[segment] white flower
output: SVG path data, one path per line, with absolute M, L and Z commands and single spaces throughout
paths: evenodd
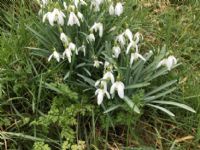
M 133 35 L 130 29 L 126 29 L 124 33 L 124 34 L 130 41 L 130 43 L 133 39 Z
M 57 24 L 63 26 L 64 24 L 64 18 L 66 17 L 62 11 L 55 8 L 53 11 L 54 12 L 49 12 L 44 15 L 43 17 L 43 21 L 44 23 L 47 18 L 48 20 L 50 25 L 53 26 L 54 26 L 54 22 L 57 22 Z
M 79 19 L 83 22 L 84 17 L 82 13 L 80 12 L 78 12 L 77 15 Z
M 131 48 L 135 48 L 137 53 L 138 53 L 138 46 L 135 41 L 131 41 L 128 46 L 126 52 L 126 54 L 128 54 Z
M 121 34 L 116 37 L 116 42 L 117 40 L 122 47 L 126 44 L 126 43 L 123 32 L 122 34 Z
M 106 93 L 107 98 L 110 99 L 110 95 L 109 94 L 106 90 L 102 89 L 98 89 L 95 91 L 95 95 L 97 95 L 97 104 L 100 105 L 103 101 L 104 96 Z
M 140 40 L 140 36 L 143 41 L 143 37 L 141 33 L 137 32 L 134 36 L 136 44 L 138 44 Z
M 119 46 L 115 46 L 112 48 L 114 55 L 113 56 L 114 58 L 118 58 L 120 53 L 121 53 L 121 50 Z
M 89 44 L 89 42 L 94 42 L 95 41 L 95 37 L 93 33 L 89 34 L 86 38 Z
M 131 66 L 133 63 L 133 61 L 138 59 L 139 58 L 143 60 L 143 61 L 147 61 L 146 60 L 142 55 L 137 52 L 133 53 L 131 53 L 130 64 Z
M 68 48 L 67 47 L 63 53 L 63 58 L 66 56 L 70 64 L 71 62 L 72 53 L 71 49 Z
M 72 26 L 76 24 L 79 26 L 80 26 L 80 23 L 78 18 L 75 14 L 74 12 L 70 12 L 70 13 L 67 25 L 70 26 Z
M 107 82 L 103 80 L 97 80 L 95 83 L 95 87 L 99 86 L 100 88 L 97 89 L 95 93 L 96 96 L 97 94 L 97 102 L 99 106 L 101 103 L 102 103 L 104 95 L 106 94 L 108 99 L 110 99 L 110 96 L 108 92 L 107 91 Z
M 48 61 L 49 61 L 53 58 L 54 58 L 58 61 L 56 62 L 60 62 L 61 55 L 56 51 L 55 51 L 49 56 Z
M 85 45 L 83 45 L 77 49 L 76 54 L 77 56 L 78 54 L 79 53 L 77 52 L 82 51 L 85 57 L 86 53 L 86 49 Z
M 111 71 L 109 71 L 105 73 L 103 77 L 104 80 L 111 80 L 112 85 L 113 84 L 115 80 L 114 77 L 114 76 Z
M 104 64 L 104 68 L 106 68 L 110 66 L 110 63 L 107 61 L 105 61 Z
M 78 8 L 79 3 L 81 5 L 86 5 L 87 7 L 87 3 L 83 0 L 74 0 L 74 5 Z
M 123 12 L 123 8 L 122 3 L 118 2 L 115 7 L 115 15 L 120 16 Z
M 103 65 L 103 62 L 96 60 L 95 60 L 93 65 L 94 67 L 99 68 L 100 65 Z
M 162 60 L 161 60 L 157 66 L 158 69 L 161 65 L 162 66 L 165 65 L 169 71 L 173 68 L 173 66 L 177 64 L 177 59 L 173 56 L 172 55 L 167 58 Z
M 99 36 L 102 37 L 103 35 L 103 24 L 101 23 L 97 23 L 95 22 L 94 24 L 90 29 L 91 32 L 95 31 L 95 32 L 99 31 Z
M 100 11 L 100 5 L 105 1 L 103 0 L 91 0 L 91 4 L 90 8 L 94 8 L 94 11 L 97 11 L 95 12 Z
M 65 34 L 65 33 L 62 32 L 60 35 L 60 39 L 64 44 L 68 44 L 68 38 Z
M 115 13 L 115 9 L 112 3 L 109 8 L 109 13 L 110 15 L 114 15 Z
M 112 85 L 110 91 L 110 92 L 112 95 L 113 97 L 116 90 L 118 92 L 118 96 L 122 99 L 124 98 L 124 91 L 125 87 L 123 83 L 124 82 L 118 81 L 117 81 L 113 84 Z
M 76 51 L 77 49 L 75 44 L 71 42 L 70 42 L 68 46 L 68 48 L 72 51 Z

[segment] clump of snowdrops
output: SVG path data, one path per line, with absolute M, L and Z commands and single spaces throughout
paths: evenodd
M 176 89 L 175 84 L 178 80 L 167 81 L 160 85 L 152 85 L 153 82 L 165 75 L 167 80 L 167 74 L 179 65 L 176 57 L 167 53 L 165 46 L 155 54 L 153 51 L 141 50 L 140 43 L 144 40 L 142 34 L 136 31 L 132 31 L 126 21 L 126 2 L 119 0 L 61 0 L 56 2 L 49 0 L 41 0 L 39 3 L 41 8 L 39 12 L 39 15 L 45 27 L 53 28 L 48 32 L 56 32 L 55 36 L 58 41 L 61 41 L 51 45 L 51 49 L 48 49 L 49 54 L 47 59 L 49 63 L 65 63 L 66 67 L 66 74 L 64 78 L 67 84 L 69 82 L 80 86 L 85 91 L 90 91 L 91 96 L 91 101 L 95 99 L 96 103 L 104 108 L 108 112 L 112 111 L 120 107 L 124 107 L 128 106 L 137 113 L 140 113 L 140 107 L 145 106 L 149 106 L 163 111 L 169 115 L 174 117 L 174 114 L 162 105 L 172 105 L 180 107 L 190 111 L 195 112 L 193 109 L 186 105 L 171 101 L 167 101 L 164 99 L 166 95 L 171 93 Z M 109 108 L 105 108 L 107 103 L 109 103 Z M 138 100 L 138 94 L 139 98 L 139 103 Z

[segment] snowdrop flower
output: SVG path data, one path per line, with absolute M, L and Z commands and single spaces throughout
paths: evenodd
M 131 31 L 129 30 L 131 29 L 126 29 L 124 33 L 124 35 L 131 41 L 129 42 L 133 41 L 133 35 Z
M 104 80 L 110 80 L 112 84 L 113 84 L 115 80 L 114 77 L 114 76 L 111 71 L 109 71 L 105 73 L 103 77 Z
M 89 42 L 94 42 L 95 41 L 95 37 L 93 33 L 89 34 L 86 38 L 89 44 Z
M 141 37 L 143 41 L 143 38 L 142 33 L 141 35 L 138 31 L 134 36 L 136 44 L 138 44 L 140 40 L 140 36 Z
M 109 8 L 109 13 L 110 15 L 114 15 L 115 13 L 115 9 L 112 3 Z
M 135 48 L 137 53 L 138 51 L 138 46 L 135 41 L 131 41 L 128 46 L 126 52 L 126 54 L 128 54 L 131 48 Z
M 110 66 L 112 65 L 107 61 L 104 62 L 104 67 L 105 69 L 109 67 Z
M 65 34 L 65 33 L 62 32 L 60 35 L 60 39 L 64 44 L 68 44 L 68 38 Z
M 54 58 L 58 61 L 56 62 L 60 62 L 61 55 L 55 50 L 49 57 L 48 60 L 49 61 L 53 58 Z
M 103 62 L 96 60 L 95 59 L 93 66 L 97 68 L 101 67 L 99 66 L 104 64 L 103 63 Z
M 103 24 L 101 23 L 97 23 L 95 22 L 94 24 L 90 29 L 91 32 L 95 31 L 95 32 L 99 31 L 99 36 L 102 37 L 103 35 Z
M 110 91 L 110 92 L 113 97 L 116 90 L 118 92 L 118 96 L 122 99 L 124 98 L 124 91 L 125 87 L 123 82 L 119 81 L 116 81 L 116 82 L 112 84 Z
M 49 12 L 44 15 L 43 17 L 43 21 L 44 23 L 47 18 L 48 20 L 50 25 L 53 26 L 54 26 L 54 22 L 57 22 L 57 24 L 63 26 L 64 24 L 64 18 L 66 17 L 62 11 L 55 8 L 53 11 L 54 12 Z
M 164 65 L 165 66 L 166 66 L 169 71 L 173 68 L 173 66 L 177 64 L 177 59 L 173 56 L 172 55 L 167 58 L 162 60 L 161 60 L 157 66 L 158 69 L 159 67 Z
M 133 53 L 131 53 L 130 64 L 131 66 L 133 63 L 133 61 L 138 59 L 139 58 L 143 60 L 143 61 L 147 61 L 146 60 L 142 55 L 137 52 Z
M 85 57 L 86 53 L 86 49 L 85 45 L 83 45 L 77 49 L 76 54 L 77 56 L 78 54 L 79 53 L 77 52 L 82 51 Z
M 91 4 L 90 8 L 94 8 L 94 11 L 97 11 L 95 12 L 100 11 L 100 5 L 105 1 L 103 0 L 91 0 Z
M 78 12 L 77 15 L 79 19 L 83 22 L 84 17 L 82 13 L 80 12 Z
M 75 44 L 71 42 L 70 42 L 68 46 L 68 48 L 72 51 L 76 51 L 77 49 Z
M 119 46 L 115 46 L 112 48 L 114 55 L 113 56 L 114 58 L 118 58 L 120 53 L 121 53 L 121 50 Z
M 83 0 L 74 0 L 74 4 L 76 7 L 77 9 L 79 4 L 81 5 L 83 5 L 87 6 L 87 3 Z
M 67 58 L 70 64 L 71 62 L 72 53 L 71 49 L 68 48 L 67 47 L 63 53 L 63 58 L 67 57 Z
M 110 95 L 109 94 L 106 90 L 102 89 L 98 88 L 100 89 L 98 89 L 95 91 L 95 95 L 97 95 L 97 104 L 100 105 L 103 101 L 104 96 L 106 93 L 107 98 L 110 99 Z
M 126 44 L 126 43 L 123 32 L 122 34 L 121 34 L 116 37 L 116 42 L 117 40 L 122 47 Z
M 95 95 L 97 95 L 97 102 L 99 106 L 103 101 L 103 98 L 106 93 L 107 98 L 110 99 L 110 95 L 107 90 L 107 82 L 103 80 L 97 80 L 95 84 L 95 87 L 100 86 L 98 87 L 101 87 L 96 90 Z
M 122 3 L 118 2 L 115 7 L 115 15 L 120 16 L 123 12 L 123 8 Z
M 72 26 L 76 24 L 79 26 L 80 26 L 80 23 L 78 18 L 75 14 L 74 12 L 70 12 L 68 21 L 67 25 L 70 26 Z

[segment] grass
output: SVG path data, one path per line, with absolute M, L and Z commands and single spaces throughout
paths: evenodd
M 177 116 L 174 118 L 170 118 L 159 112 L 151 109 L 145 110 L 139 121 L 137 121 L 133 130 L 129 130 L 132 140 L 128 141 L 131 138 L 124 133 L 125 127 L 119 126 L 117 132 L 108 127 L 109 116 L 105 117 L 99 117 L 99 113 L 95 114 L 92 110 L 92 115 L 87 118 L 90 122 L 83 125 L 85 138 L 88 145 L 91 144 L 94 149 L 103 143 L 105 149 L 119 148 L 123 143 L 127 143 L 127 150 L 135 146 L 145 150 L 148 146 L 153 148 L 162 149 L 180 150 L 187 149 L 200 149 L 200 63 L 199 59 L 200 53 L 200 2 L 196 0 L 157 1 L 151 0 L 141 0 L 134 2 L 130 1 L 129 13 L 131 17 L 130 22 L 130 28 L 143 34 L 145 40 L 142 46 L 142 50 L 149 49 L 155 50 L 165 44 L 170 51 L 168 52 L 177 56 L 182 64 L 171 77 L 178 76 L 179 83 L 177 92 L 167 98 L 185 103 L 194 108 L 198 112 L 195 114 L 179 109 L 171 108 Z M 56 81 L 60 79 L 57 70 L 51 71 L 45 67 L 47 63 L 35 56 L 30 55 L 30 53 L 25 47 L 38 45 L 33 36 L 27 29 L 27 25 L 30 26 L 37 22 L 34 12 L 29 12 L 31 6 L 15 4 L 11 7 L 2 12 L 1 21 L 0 47 L 1 51 L 0 58 L 0 116 L 0 136 L 2 140 L 0 143 L 3 149 L 11 148 L 16 149 L 30 149 L 35 141 L 42 141 L 48 136 L 53 137 L 53 135 L 44 135 L 41 129 L 34 125 L 30 127 L 29 123 L 40 116 L 44 116 L 48 111 L 52 102 L 51 99 L 55 94 L 41 86 L 42 81 L 49 80 Z M 51 139 L 44 140 L 51 145 L 52 140 L 58 147 L 60 139 L 53 140 Z M 96 120 L 100 118 L 102 121 L 102 127 Z M 59 129 L 57 126 L 54 134 L 59 134 Z M 26 141 L 27 145 L 23 145 L 24 141 Z M 77 128 L 82 126 L 78 123 Z M 80 116 L 80 120 L 85 118 Z M 8 147 L 11 142 L 12 146 Z M 102 129 L 103 125 L 106 128 Z M 59 138 L 59 135 L 54 136 Z

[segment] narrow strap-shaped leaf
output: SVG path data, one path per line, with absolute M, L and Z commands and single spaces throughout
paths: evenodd
M 152 101 L 152 103 L 154 103 L 163 104 L 176 106 L 182 108 L 191 112 L 196 113 L 196 111 L 192 108 L 184 104 L 176 102 L 168 101 Z
M 80 74 L 76 74 L 83 79 L 84 79 L 84 81 L 88 83 L 92 86 L 95 86 L 95 81 L 91 79 Z
M 168 90 L 156 95 L 147 97 L 144 98 L 145 101 L 151 101 L 159 98 L 168 94 L 172 92 L 177 88 L 175 87 L 173 88 Z
M 131 99 L 126 96 L 125 96 L 123 100 L 127 103 L 129 107 L 133 109 L 135 112 L 139 114 L 140 112 L 139 108 L 137 107 Z
M 151 84 L 149 83 L 137 83 L 139 84 L 135 84 L 127 86 L 125 89 L 133 89 L 138 88 L 145 87 Z
M 104 113 L 108 113 L 115 110 L 116 109 L 122 106 L 123 105 L 116 105 L 114 106 L 113 106 L 104 111 Z
M 178 81 L 176 80 L 171 80 L 173 81 L 166 82 L 166 83 L 162 85 L 150 92 L 145 95 L 148 96 L 156 93 L 172 85 Z
M 158 109 L 164 112 L 170 116 L 174 117 L 175 116 L 172 112 L 167 109 L 160 106 L 151 104 L 147 104 L 147 105 Z

